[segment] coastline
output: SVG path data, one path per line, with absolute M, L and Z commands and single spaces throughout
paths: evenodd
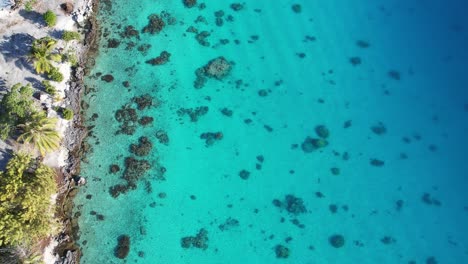
M 59 105 L 65 105 L 72 109 L 75 114 L 71 122 L 60 118 L 57 124 L 57 130 L 62 135 L 62 139 L 59 150 L 47 155 L 44 159 L 44 163 L 56 169 L 57 174 L 58 193 L 50 198 L 55 200 L 56 210 L 55 217 L 60 223 L 60 231 L 49 238 L 48 242 L 43 251 L 43 263 L 79 263 L 81 252 L 75 241 L 78 229 L 77 222 L 77 216 L 71 215 L 74 206 L 73 199 L 77 192 L 80 184 L 86 182 L 78 176 L 80 172 L 80 159 L 85 150 L 82 140 L 86 137 L 87 131 L 83 124 L 81 97 L 84 90 L 84 78 L 87 66 L 92 66 L 93 62 L 90 58 L 96 54 L 97 50 L 96 41 L 97 25 L 95 14 L 98 4 L 98 0 L 77 0 L 72 1 L 74 8 L 73 13 L 60 15 L 56 28 L 61 29 L 78 28 L 83 39 L 74 46 L 78 63 L 76 67 L 67 64 L 63 64 L 59 66 L 64 74 L 64 80 L 56 85 L 62 99 Z M 41 37 L 50 34 L 49 28 L 39 25 L 37 21 L 27 20 L 26 16 L 18 3 L 14 3 L 9 10 L 0 10 L 0 24 L 6 25 L 0 32 L 4 41 L 14 34 L 22 34 L 31 36 L 29 32 L 20 32 L 30 23 L 37 27 L 32 29 L 35 37 Z M 13 73 L 13 77 L 7 72 L 1 76 L 2 86 L 7 87 L 17 82 L 31 82 L 36 76 L 26 78 L 26 69 L 22 68 Z M 11 142 L 2 142 L 1 146 L 2 150 L 2 163 L 8 160 L 8 152 L 15 148 Z M 9 58 L 5 59 L 4 65 L 12 62 L 7 59 L 24 62 L 24 54 L 18 55 L 14 49 Z M 38 3 L 40 9 L 48 8 L 52 5 L 65 2 L 54 1 L 54 3 Z M 58 114 L 54 111 L 48 114 L 53 118 Z M 60 11 L 60 5 L 56 5 L 56 10 Z M 2 55 L 6 56 L 2 49 Z

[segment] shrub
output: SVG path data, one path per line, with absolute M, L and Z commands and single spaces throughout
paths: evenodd
M 51 95 L 51 96 L 55 96 L 57 93 L 56 88 L 52 85 L 51 85 L 49 81 L 44 80 L 42 83 L 45 88 L 45 92 Z
M 27 2 L 26 0 L 24 7 L 27 12 L 31 12 L 33 9 L 33 5 L 36 4 L 36 0 L 28 0 Z
M 69 120 L 73 119 L 74 114 L 72 110 L 68 108 L 62 108 L 62 115 L 64 119 Z
M 80 38 L 80 34 L 78 32 L 72 31 L 64 31 L 62 35 L 62 39 L 67 42 L 70 41 L 75 40 L 79 40 Z
M 76 55 L 73 51 L 70 51 L 64 55 L 64 61 L 66 61 L 70 63 L 72 67 L 74 67 L 78 65 L 78 59 Z
M 48 27 L 52 27 L 56 25 L 56 22 L 57 18 L 55 14 L 50 9 L 43 14 L 43 18 Z
M 60 72 L 58 68 L 53 67 L 49 73 L 48 72 L 47 76 L 50 80 L 58 82 L 62 82 L 64 78 L 62 73 Z

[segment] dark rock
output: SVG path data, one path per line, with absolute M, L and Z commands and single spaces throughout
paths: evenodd
M 230 6 L 232 10 L 237 11 L 239 11 L 243 9 L 244 7 L 244 5 L 240 3 L 232 3 Z
M 250 174 L 250 172 L 246 170 L 241 170 L 239 173 L 240 178 L 244 180 L 247 180 L 249 178 Z
M 218 226 L 221 231 L 229 230 L 231 228 L 240 226 L 239 225 L 239 221 L 236 219 L 229 217 L 224 223 Z
M 223 133 L 221 132 L 205 132 L 200 135 L 200 138 L 205 140 L 205 143 L 207 147 L 211 146 L 217 141 L 221 140 L 223 137 Z
M 117 185 L 112 186 L 109 188 L 109 192 L 113 198 L 117 198 L 120 194 L 126 194 L 124 193 L 128 192 L 129 188 L 127 185 L 119 184 Z
M 129 81 L 125 81 L 121 84 L 126 88 L 130 87 L 130 82 Z
M 101 76 L 101 80 L 102 80 L 109 83 L 113 81 L 114 79 L 114 77 L 110 74 L 106 74 L 108 75 Z
M 351 127 L 352 123 L 352 121 L 350 120 L 348 120 L 344 122 L 343 127 L 343 128 L 347 128 Z
M 143 33 L 149 33 L 153 35 L 158 33 L 161 32 L 165 25 L 165 23 L 161 17 L 156 14 L 152 14 L 147 18 L 149 19 L 149 23 L 143 29 Z
M 179 116 L 188 115 L 190 118 L 191 122 L 197 122 L 199 118 L 200 117 L 208 113 L 209 108 L 207 107 L 209 106 L 199 106 L 201 107 L 191 108 L 180 108 L 177 112 L 177 113 Z
M 137 104 L 137 109 L 139 110 L 143 110 L 152 106 L 153 106 L 153 99 L 151 95 L 149 94 L 144 94 L 144 95 L 131 98 L 133 99 L 131 100 Z
M 226 116 L 231 117 L 233 113 L 233 111 L 227 108 L 224 108 L 220 110 L 222 114 Z
M 330 243 L 332 247 L 336 248 L 340 248 L 344 246 L 345 242 L 345 240 L 343 236 L 338 234 L 336 234 L 329 237 L 329 243 Z
M 376 167 L 380 167 L 384 166 L 384 161 L 376 159 L 371 159 L 370 162 L 371 165 Z
M 122 108 L 116 111 L 115 117 L 118 122 L 121 123 L 119 132 L 117 133 L 124 133 L 122 134 L 132 135 L 136 130 L 136 124 L 138 120 L 138 116 L 135 109 L 132 108 L 128 106 L 123 106 Z
M 382 135 L 386 133 L 387 131 L 387 130 L 384 124 L 380 122 L 379 123 L 371 127 L 371 131 L 376 134 L 378 135 Z
M 183 0 L 183 3 L 185 7 L 190 8 L 194 7 L 197 3 L 197 0 Z
M 162 130 L 158 130 L 156 133 L 156 137 L 159 141 L 161 144 L 168 145 L 169 142 L 169 138 L 166 132 Z
M 124 32 L 119 35 L 124 38 L 129 38 L 134 37 L 139 38 L 139 32 L 134 27 L 130 25 L 131 26 L 126 26 Z
M 438 263 L 435 257 L 430 257 L 426 259 L 426 264 L 436 264 Z
M 324 138 L 324 139 L 329 137 L 329 131 L 327 127 L 323 125 L 319 125 L 315 127 L 315 131 L 318 137 L 319 136 L 320 138 Z
M 390 70 L 388 73 L 388 76 L 392 79 L 399 81 L 401 79 L 401 75 L 398 71 L 394 70 Z
M 334 167 L 330 169 L 331 173 L 334 175 L 339 175 L 340 173 L 340 169 L 336 167 Z
M 195 38 L 200 45 L 208 47 L 210 44 L 207 39 L 211 34 L 207 31 L 203 31 L 199 33 L 195 36 Z
M 304 213 L 308 212 L 307 211 L 307 210 L 302 199 L 294 196 L 294 195 L 289 194 L 285 196 L 285 199 L 284 204 L 286 208 L 285 208 L 288 212 L 293 214 L 296 215 Z
M 396 242 L 397 241 L 393 238 L 389 236 L 384 236 L 381 240 L 382 243 L 386 245 L 391 244 Z
M 328 143 L 325 139 L 320 138 L 320 139 L 315 138 L 307 137 L 301 145 L 302 150 L 306 153 L 309 153 L 321 148 L 325 147 L 329 144 Z
M 330 212 L 332 213 L 336 213 L 338 209 L 338 206 L 334 204 L 330 204 L 329 207 Z
M 268 91 L 265 89 L 261 89 L 258 91 L 258 95 L 261 97 L 266 97 L 268 95 Z
M 203 227 L 202 230 L 201 228 L 196 236 L 191 236 L 183 237 L 181 240 L 181 244 L 182 248 L 188 248 L 193 247 L 205 250 L 208 248 L 208 232 Z
M 72 3 L 70 2 L 65 2 L 67 3 L 62 3 L 60 6 L 63 11 L 68 15 L 69 15 L 74 11 L 74 7 Z
M 282 245 L 277 245 L 276 247 L 275 245 L 275 250 L 276 258 L 288 258 L 290 254 L 290 249 Z
M 118 240 L 118 244 L 116 247 L 114 251 L 114 254 L 117 258 L 122 259 L 126 258 L 127 257 L 130 250 L 130 237 L 127 235 L 122 235 L 118 237 L 117 242 Z
M 116 48 L 120 45 L 120 41 L 114 38 L 110 39 L 108 41 L 107 47 L 110 48 Z
M 362 62 L 361 58 L 359 57 L 351 57 L 349 60 L 350 63 L 354 66 L 360 65 Z
M 147 156 L 151 151 L 153 146 L 151 142 L 147 137 L 140 137 L 139 139 L 139 143 L 137 144 L 131 144 L 130 147 L 130 152 L 138 156 Z
M 150 163 L 146 160 L 138 160 L 134 158 L 128 156 L 125 160 L 125 170 L 123 174 L 123 178 L 127 181 L 129 185 L 136 184 L 137 180 L 141 178 L 151 167 Z
M 114 174 L 120 171 L 120 167 L 118 165 L 114 164 L 113 163 L 110 167 L 109 172 L 110 170 L 110 173 Z
M 232 68 L 232 65 L 223 57 L 219 57 L 217 58 L 212 60 L 205 66 L 204 67 L 204 72 L 206 76 L 210 78 L 214 78 L 220 80 L 227 76 L 230 72 Z
M 148 54 L 148 50 L 152 47 L 151 46 L 150 44 L 142 44 L 138 46 L 137 50 L 140 52 L 141 52 L 142 55 L 146 56 Z
M 141 119 L 139 119 L 138 123 L 141 125 L 145 126 L 151 124 L 154 120 L 154 118 L 153 117 L 146 116 L 142 117 Z
M 360 40 L 359 39 L 356 43 L 357 46 L 361 48 L 366 48 L 370 47 L 370 44 L 366 41 Z
M 293 4 L 291 7 L 293 11 L 293 12 L 297 13 L 301 13 L 302 9 L 301 5 L 299 4 Z
M 165 64 L 169 61 L 171 54 L 166 51 L 164 51 L 159 54 L 161 55 L 157 57 L 146 61 L 147 64 L 156 65 L 161 65 Z

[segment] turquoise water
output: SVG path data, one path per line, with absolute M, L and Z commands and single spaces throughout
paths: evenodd
M 420 1 L 245 1 L 241 10 L 236 11 L 223 1 L 204 1 L 206 8 L 185 8 L 181 1 L 113 1 L 101 1 L 99 17 L 103 34 L 96 63 L 86 81 L 90 92 L 85 96 L 87 125 L 93 128 L 88 141 L 92 149 L 84 159 L 82 173 L 89 181 L 76 200 L 80 214 L 80 242 L 83 252 L 82 263 L 454 263 L 468 263 L 468 213 L 466 148 L 468 144 L 468 98 L 466 88 L 467 35 L 462 2 Z M 222 55 L 232 68 L 227 75 L 219 79 L 207 77 L 202 88 L 195 89 L 196 70 Z M 144 126 L 134 120 L 127 123 L 129 134 L 117 133 L 123 123 L 116 121 L 116 112 L 126 104 L 138 118 L 153 117 L 153 122 Z M 126 157 L 147 161 L 151 168 L 135 179 L 124 180 Z M 164 11 L 172 17 L 164 16 L 166 25 L 159 34 L 142 33 L 150 14 L 160 14 Z M 138 157 L 130 148 L 144 135 L 154 146 L 148 155 Z M 123 260 L 116 257 L 117 238 L 126 234 L 130 239 L 130 252 Z M 139 111 L 132 99 L 147 94 L 152 97 L 152 105 Z M 161 66 L 144 63 L 164 51 L 170 52 L 169 61 Z M 136 186 L 114 198 L 108 189 L 118 184 L 125 186 Z M 211 34 L 198 43 L 195 33 L 186 31 L 191 26 Z M 121 34 L 129 24 L 139 32 L 139 37 L 125 37 Z M 317 126 L 324 126 L 330 132 L 326 140 L 317 134 Z M 121 170 L 111 174 L 110 165 L 117 165 Z M 337 234 L 337 238 L 333 247 L 330 239 Z M 164 132 L 170 141 L 164 143 Z M 199 115 L 193 114 L 199 106 Z

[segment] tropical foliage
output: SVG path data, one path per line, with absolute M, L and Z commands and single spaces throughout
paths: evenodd
M 58 82 L 62 82 L 64 78 L 63 74 L 60 72 L 58 68 L 54 67 L 53 66 L 49 72 L 48 72 L 47 76 L 50 80 Z
M 74 114 L 72 110 L 69 108 L 63 108 L 62 111 L 62 115 L 64 119 L 69 120 L 73 119 Z
M 55 56 L 52 52 L 56 43 L 56 41 L 48 36 L 43 38 L 34 40 L 31 50 L 30 58 L 33 62 L 33 65 L 37 73 L 41 74 L 44 73 L 48 73 L 54 68 L 51 62 Z
M 60 136 L 56 130 L 56 124 L 57 120 L 54 118 L 47 118 L 43 112 L 37 112 L 32 115 L 30 120 L 27 122 L 18 126 L 20 129 L 20 135 L 18 138 L 19 142 L 33 145 L 39 151 L 41 155 L 45 155 L 48 152 L 50 152 L 58 148 L 60 141 Z
M 78 32 L 74 31 L 64 31 L 62 35 L 62 39 L 67 42 L 70 41 L 75 40 L 79 40 L 80 38 L 80 34 Z
M 26 122 L 32 114 L 36 112 L 34 107 L 32 98 L 33 90 L 30 85 L 22 86 L 21 84 L 17 84 L 12 87 L 10 91 L 4 95 L 0 103 L 0 138 L 5 139 L 11 135 L 15 131 L 15 127 L 19 124 Z
M 52 169 L 42 164 L 38 164 L 29 156 L 25 154 L 15 154 L 6 167 L 6 171 L 0 173 L 0 246 L 30 245 L 35 242 L 39 238 L 46 236 L 54 227 L 54 223 L 50 221 L 53 209 L 50 200 L 51 195 L 56 192 L 56 185 L 54 179 L 55 174 Z
M 56 22 L 57 18 L 55 13 L 53 13 L 50 9 L 43 14 L 43 18 L 48 27 L 52 27 L 56 25 Z
M 51 96 L 55 96 L 57 93 L 57 91 L 55 87 L 51 84 L 50 83 L 50 82 L 45 80 L 43 81 L 42 82 L 43 87 L 44 85 L 45 92 L 51 95 Z

